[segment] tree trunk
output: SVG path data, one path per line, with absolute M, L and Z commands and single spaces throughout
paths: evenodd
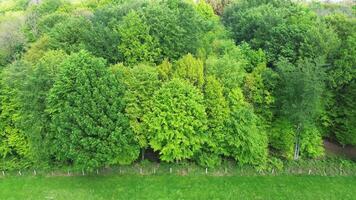
M 143 147 L 141 150 L 141 160 L 143 161 L 145 158 L 145 149 Z
M 296 137 L 294 153 L 294 160 L 298 160 L 299 159 L 300 149 L 300 129 L 301 125 L 299 122 L 297 129 Z

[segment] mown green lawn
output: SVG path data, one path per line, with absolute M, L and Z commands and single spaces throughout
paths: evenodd
M 286 199 L 290 200 L 295 199 L 310 199 L 314 200 L 325 199 L 356 199 L 356 177 L 331 177 L 309 176 L 264 176 L 246 177 L 230 176 L 232 177 L 194 176 L 160 175 L 141 176 L 137 175 L 113 175 L 109 176 L 45 177 L 37 177 L 29 176 L 0 178 L 0 200 L 43 199 L 65 200 L 116 199 L 208 199 Z

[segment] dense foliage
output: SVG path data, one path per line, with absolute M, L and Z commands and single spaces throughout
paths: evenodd
M 226 160 L 233 160 L 240 165 L 250 165 L 259 169 L 266 168 L 269 163 L 280 163 L 279 159 L 297 159 L 318 158 L 324 155 L 323 138 L 333 139 L 344 145 L 356 145 L 356 22 L 355 13 L 343 7 L 333 9 L 316 4 L 299 3 L 289 0 L 211 0 L 203 1 L 181 0 L 108 0 L 98 1 L 42 0 L 38 1 L 22 0 L 1 0 L 0 5 L 0 144 L 1 168 L 9 169 L 34 166 L 61 166 L 69 165 L 89 169 L 120 164 L 130 164 L 148 152 L 164 162 L 176 162 L 191 161 L 207 167 L 217 167 Z

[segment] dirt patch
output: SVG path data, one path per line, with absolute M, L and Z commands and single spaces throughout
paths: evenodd
M 324 146 L 327 154 L 330 155 L 345 156 L 343 157 L 349 158 L 355 160 L 356 160 L 356 147 L 352 146 L 346 146 L 344 147 L 340 145 L 335 142 L 328 140 L 324 140 Z

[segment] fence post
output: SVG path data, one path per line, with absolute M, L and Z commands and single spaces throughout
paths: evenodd
M 36 177 L 37 173 L 36 170 L 34 170 L 34 174 Z
M 2 172 L 3 176 L 5 176 L 5 172 L 3 170 Z
M 99 170 L 97 168 L 96 172 L 98 176 L 99 173 Z
M 84 169 L 82 169 L 82 174 L 84 177 L 85 174 Z
M 20 176 L 22 175 L 21 171 L 18 172 Z
M 172 168 L 170 168 L 170 173 L 172 173 Z
M 140 173 L 142 176 L 143 172 L 142 168 L 140 168 L 140 169 Z
M 154 166 L 153 173 L 156 174 L 156 168 Z
M 206 167 L 205 172 L 206 175 L 208 173 L 208 169 Z

